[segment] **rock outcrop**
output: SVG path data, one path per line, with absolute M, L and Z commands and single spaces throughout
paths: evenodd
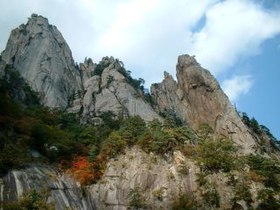
M 248 128 L 244 124 L 236 111 L 214 77 L 213 77 L 209 71 L 201 67 L 194 57 L 187 55 L 182 55 L 178 57 L 177 70 L 177 76 L 178 84 L 169 74 L 165 73 L 165 77 L 162 83 L 153 84 L 151 88 L 151 92 L 157 103 L 160 112 L 171 112 L 175 114 L 194 129 L 198 129 L 200 125 L 205 123 L 209 125 L 219 134 L 230 138 L 243 148 L 243 152 L 248 153 L 255 152 L 257 141 L 249 132 Z
M 2 65 L 13 65 L 20 73 L 34 90 L 40 93 L 41 100 L 42 104 L 51 107 L 59 107 L 66 108 L 70 99 L 76 94 L 82 90 L 79 72 L 73 60 L 71 51 L 60 32 L 59 32 L 55 26 L 49 24 L 47 18 L 33 14 L 28 23 L 20 26 L 12 31 L 5 50 L 1 53 L 2 59 Z
M 203 206 L 207 204 L 206 193 L 218 191 L 219 197 L 219 204 L 220 208 L 209 207 L 209 209 L 231 209 L 232 205 L 232 201 L 235 197 L 235 189 L 233 185 L 234 182 L 242 183 L 246 176 L 236 170 L 230 174 L 219 172 L 207 175 L 202 172 L 193 159 L 188 159 L 179 151 L 175 151 L 167 157 L 164 158 L 152 153 L 148 154 L 137 147 L 133 147 L 125 150 L 125 153 L 109 161 L 105 172 L 102 178 L 97 183 L 82 187 L 68 175 L 61 173 L 55 168 L 45 165 L 29 165 L 22 169 L 12 170 L 5 176 L 0 179 L 0 205 L 18 200 L 22 195 L 30 190 L 43 191 L 49 192 L 46 202 L 55 204 L 55 209 L 60 210 L 69 209 L 82 210 L 93 209 L 124 210 L 133 208 L 148 209 L 172 209 L 174 203 L 178 202 L 180 196 L 188 196 L 190 204 L 195 200 L 199 203 L 200 209 L 205 209 Z M 261 183 L 255 182 L 250 182 L 248 187 L 252 196 L 251 206 L 256 207 L 260 201 L 258 200 L 257 193 L 265 187 Z M 235 204 L 240 206 L 240 209 L 248 209 L 244 200 L 237 200 Z M 207 183 L 202 186 L 198 183 L 202 175 Z
M 171 209 L 172 203 L 179 197 L 182 192 L 193 192 L 197 190 L 196 175 L 199 171 L 199 169 L 193 162 L 189 161 L 179 152 L 174 152 L 174 154 L 169 161 L 153 154 L 148 154 L 136 147 L 135 147 L 126 151 L 126 154 L 122 155 L 108 163 L 106 172 L 98 183 L 89 187 L 88 190 L 92 200 L 94 200 L 99 209 L 103 209 L 114 210 L 112 209 L 124 210 L 129 208 L 133 202 L 133 196 L 130 196 L 130 193 L 134 193 L 138 195 L 138 204 L 147 209 Z
M 35 190 L 38 192 L 45 191 L 49 192 L 48 203 L 54 203 L 57 210 L 63 210 L 67 208 L 74 209 L 96 209 L 93 202 L 89 200 L 90 198 L 86 196 L 81 187 L 77 182 L 70 177 L 57 171 L 57 170 L 49 166 L 44 165 L 34 165 L 26 166 L 25 169 L 17 170 L 10 171 L 6 176 L 0 179 L 0 203 L 5 202 L 11 202 L 19 199 L 22 195 L 30 190 Z
M 125 71 L 121 62 L 116 59 L 107 57 L 103 58 L 99 64 L 94 64 L 91 59 L 85 59 L 85 62 L 80 64 L 80 67 L 75 64 L 69 47 L 59 31 L 55 26 L 49 24 L 47 18 L 33 14 L 27 24 L 20 26 L 12 31 L 5 50 L 1 53 L 0 67 L 0 71 L 3 78 L 5 66 L 13 66 L 34 90 L 39 93 L 41 102 L 43 105 L 54 108 L 67 108 L 71 112 L 78 113 L 82 112 L 82 122 L 90 122 L 102 112 L 110 111 L 117 115 L 131 116 L 138 115 L 148 122 L 154 119 L 161 119 L 148 102 L 145 101 L 143 92 L 132 86 L 129 82 L 134 80 L 128 75 L 124 75 Z M 120 70 L 123 70 L 122 74 Z
M 89 186 L 88 192 L 98 209 L 119 210 L 123 210 L 130 209 L 132 205 L 136 202 L 141 209 L 173 209 L 175 203 L 179 200 L 180 196 L 186 196 L 190 199 L 185 201 L 185 206 L 195 200 L 203 205 L 196 209 L 231 209 L 233 200 L 235 195 L 233 186 L 231 184 L 233 176 L 236 182 L 240 182 L 244 179 L 243 175 L 238 172 L 233 172 L 231 177 L 229 174 L 220 172 L 212 174 L 205 175 L 204 178 L 207 183 L 205 186 L 200 186 L 198 179 L 201 179 L 202 172 L 194 161 L 185 157 L 180 151 L 176 151 L 166 159 L 152 153 L 148 154 L 136 147 L 126 150 L 126 153 L 115 159 L 110 160 L 107 166 L 105 173 L 102 178 L 97 184 Z M 206 207 L 205 194 L 215 191 L 220 195 L 219 200 L 219 204 L 221 208 Z M 259 201 L 257 197 L 257 191 L 263 188 L 262 184 L 254 182 L 248 185 L 252 194 L 252 206 L 256 207 Z M 243 206 L 241 209 L 248 209 L 243 200 L 237 200 L 236 204 Z M 132 195 L 137 195 L 136 199 Z
M 104 57 L 98 65 L 93 63 L 91 59 L 87 59 L 80 67 L 82 72 L 82 76 L 84 91 L 84 95 L 81 103 L 83 108 L 82 119 L 89 122 L 93 116 L 97 116 L 104 112 L 108 112 L 109 111 L 117 115 L 121 114 L 126 117 L 138 115 L 146 121 L 150 121 L 154 119 L 158 119 L 161 120 L 161 117 L 156 113 L 148 102 L 144 100 L 144 95 L 142 91 L 134 87 L 133 86 L 131 77 L 129 81 L 129 75 L 126 75 L 126 72 L 119 60 L 112 57 Z

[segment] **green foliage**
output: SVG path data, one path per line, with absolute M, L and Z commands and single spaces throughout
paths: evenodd
M 267 126 L 261 125 L 260 124 L 260 128 L 265 134 L 266 132 L 266 136 L 267 134 L 272 140 L 276 142 L 277 140 L 272 134 L 269 129 L 270 128 L 265 127 Z
M 163 125 L 163 124 L 156 120 L 154 120 L 148 124 L 147 128 L 143 134 L 138 142 L 138 143 L 143 150 L 147 152 L 153 152 L 157 154 L 162 155 L 172 152 L 176 148 L 178 148 L 181 144 L 182 146 L 185 142 L 189 142 L 192 139 L 193 133 L 189 128 L 185 126 L 179 127 L 168 127 Z
M 203 194 L 204 202 L 206 207 L 215 208 L 219 208 L 220 206 L 220 196 L 218 192 L 215 187 L 211 187 L 207 188 L 205 192 Z
M 87 146 L 90 145 L 95 145 L 99 144 L 100 136 L 101 138 L 100 131 L 99 133 L 97 127 L 91 125 L 87 125 L 83 127 L 82 128 L 78 136 L 79 141 L 83 144 Z
M 49 196 L 48 193 L 44 192 L 37 192 L 36 190 L 32 189 L 31 190 L 23 194 L 23 196 L 18 200 L 20 201 L 9 203 L 4 203 L 3 208 L 3 209 L 8 210 L 53 210 L 55 209 L 54 204 L 50 203 L 47 203 L 47 200 Z
M 248 113 L 242 112 L 240 114 L 242 118 L 242 120 L 244 123 L 245 124 L 249 127 L 250 127 L 250 119 L 247 114 Z
M 96 145 L 92 145 L 90 149 L 89 153 L 88 157 L 89 155 L 89 161 L 92 162 L 93 162 L 98 154 L 99 150 L 98 152 L 98 147 Z
M 236 185 L 234 189 L 235 195 L 233 202 L 240 201 L 240 200 L 244 200 L 246 203 L 248 208 L 251 207 L 251 203 L 253 202 L 252 198 L 252 194 L 251 194 L 249 185 L 246 180 L 242 179 Z
M 194 196 L 187 194 L 181 194 L 172 204 L 172 210 L 195 210 L 200 209 L 197 207 L 199 207 L 196 200 Z
M 206 175 L 207 176 L 205 173 L 201 172 L 196 174 L 197 178 L 196 181 L 200 187 L 206 186 L 207 182 L 208 183 L 207 179 Z
M 248 127 L 252 129 L 252 131 L 259 135 L 263 133 L 265 133 L 269 138 L 270 136 L 271 140 L 277 142 L 277 139 L 272 135 L 270 131 L 266 126 L 262 125 L 259 124 L 257 120 L 253 117 L 250 119 L 246 113 L 244 112 L 241 113 L 242 120 Z
M 101 152 L 102 154 L 106 154 L 106 156 L 110 158 L 115 156 L 123 152 L 127 145 L 127 143 L 117 131 L 113 131 L 105 141 L 102 146 Z
M 152 107 L 154 107 L 156 103 L 154 99 L 150 93 L 149 92 L 145 92 L 147 93 L 144 93 L 144 100 L 149 103 Z
M 166 110 L 165 112 L 161 112 L 160 114 L 164 119 L 165 120 L 164 124 L 170 127 L 176 127 L 183 126 L 183 122 L 177 115 L 174 111 L 170 109 L 171 110 Z
M 231 140 L 222 138 L 217 138 L 219 139 L 206 139 L 205 141 L 201 142 L 198 149 L 199 161 L 202 168 L 207 171 L 212 172 L 216 172 L 220 171 L 227 172 L 235 168 L 236 153 L 237 149 Z
M 27 149 L 28 148 L 22 146 L 18 144 L 14 144 L 11 143 L 7 144 L 0 150 L 0 174 L 5 174 L 9 169 L 13 168 L 17 168 L 21 165 L 27 162 L 31 161 L 30 153 L 29 155 Z
M 280 208 L 280 201 L 274 197 L 276 197 L 276 196 L 272 189 L 264 189 L 259 192 L 258 191 L 258 195 L 257 199 L 260 201 L 261 201 L 257 208 L 255 209 L 260 210 L 266 209 L 273 210 L 279 210 Z
M 200 125 L 198 131 L 197 129 L 197 133 L 199 141 L 201 141 L 202 142 L 211 137 L 214 132 L 213 128 L 207 124 L 205 123 Z
M 1 98 L 0 123 L 1 132 L 0 139 L 0 172 L 5 173 L 10 169 L 20 167 L 23 163 L 27 163 L 32 161 L 30 150 L 38 150 L 42 155 L 46 157 L 52 162 L 58 162 L 63 159 L 69 159 L 75 154 L 84 152 L 84 146 L 79 143 L 78 138 L 81 128 L 76 116 L 71 115 L 58 110 L 52 110 L 48 108 L 37 106 L 27 106 L 15 101 L 11 96 L 9 91 L 10 86 L 6 87 L 0 81 L 0 94 Z
M 144 200 L 142 189 L 141 191 L 140 187 L 136 187 L 134 188 L 129 190 L 128 197 L 129 201 L 129 205 L 132 206 L 137 209 L 145 208 L 146 204 L 145 203 L 145 198 Z
M 127 83 L 129 84 L 137 90 L 141 90 L 142 94 L 144 90 L 144 86 L 143 86 L 145 82 L 145 80 L 141 78 L 137 79 L 132 78 L 131 75 L 131 71 L 125 69 L 123 65 L 120 65 L 121 67 L 117 69 L 126 79 Z M 122 63 L 121 61 L 118 62 Z
M 102 112 L 99 117 L 102 118 L 103 121 L 105 125 L 109 127 L 111 129 L 115 129 L 115 130 L 119 129 L 120 125 L 122 119 L 121 118 L 116 116 L 112 111 L 105 111 L 107 112 Z
M 29 106 L 38 106 L 39 104 L 39 100 L 38 95 L 36 92 L 32 91 L 30 87 L 24 80 L 20 75 L 20 73 L 11 65 L 6 65 L 4 71 L 4 77 L 0 79 L 0 82 L 1 90 L 7 91 L 8 95 L 15 100 Z
M 146 124 L 144 120 L 139 116 L 133 116 L 123 121 L 120 128 L 120 133 L 122 137 L 128 144 L 129 145 L 133 145 L 138 141 L 139 137 L 140 136 L 145 132 L 146 128 Z
M 242 120 L 244 123 L 245 124 L 250 128 L 252 129 L 252 131 L 259 135 L 260 135 L 262 131 L 261 127 L 258 122 L 254 117 L 250 119 L 246 113 L 244 112 L 241 113 Z
M 266 158 L 259 155 L 249 155 L 247 158 L 247 162 L 250 167 L 250 169 L 254 171 L 258 174 L 264 177 L 264 181 L 263 181 L 266 187 L 270 187 L 275 190 L 278 191 L 280 190 L 280 165 L 279 161 L 270 158 Z
M 93 74 L 96 75 L 102 76 L 101 75 L 105 68 L 106 68 L 111 64 L 108 62 L 100 61 L 98 65 L 97 63 L 96 69 L 95 67 Z
M 161 155 L 165 154 L 169 152 L 175 147 L 177 143 L 175 138 L 173 138 L 172 131 L 170 130 L 165 129 L 159 124 L 158 126 L 152 125 L 156 127 L 152 127 L 150 125 L 143 135 L 139 143 L 144 150 L 144 151 L 149 152 L 154 152 L 157 154 L 161 154 Z

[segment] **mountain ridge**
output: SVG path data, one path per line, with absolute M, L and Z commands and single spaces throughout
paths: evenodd
M 46 18 L 33 14 L 27 23 L 12 31 L 6 48 L 1 55 L 0 65 L 2 106 L 8 110 L 1 110 L 0 125 L 4 132 L 0 132 L 1 146 L 0 163 L 4 163 L 6 154 L 12 157 L 8 150 L 22 141 L 32 165 L 25 163 L 20 169 L 9 168 L 8 174 L 1 178 L 0 193 L 1 208 L 3 202 L 21 201 L 22 192 L 32 189 L 40 191 L 42 183 L 40 179 L 46 182 L 45 186 L 51 194 L 45 202 L 54 204 L 56 209 L 72 208 L 77 209 L 127 209 L 131 208 L 162 209 L 180 209 L 181 204 L 187 209 L 237 209 L 249 209 L 270 203 L 276 206 L 280 204 L 273 200 L 279 198 L 280 182 L 278 178 L 280 167 L 278 162 L 280 158 L 279 151 L 275 146 L 268 130 L 259 126 L 256 122 L 238 114 L 214 77 L 196 61 L 195 56 L 179 55 L 176 70 L 177 82 L 165 71 L 163 81 L 152 85 L 150 94 L 145 93 L 142 79 L 133 79 L 120 60 L 110 57 L 104 57 L 99 63 L 95 63 L 89 58 L 79 65 L 75 64 L 69 47 L 57 28 L 49 24 Z M 17 81 L 24 81 L 37 92 L 42 105 L 46 106 L 33 111 L 26 102 L 27 94 L 25 85 L 17 85 Z M 57 166 L 49 166 L 55 159 L 62 160 L 61 167 L 66 167 L 67 171 L 61 172 Z M 23 108 L 10 108 L 13 98 L 24 104 Z M 39 158 L 49 158 L 47 165 L 41 164 Z M 18 71 L 19 75 L 11 77 L 13 71 Z M 21 110 L 19 114 L 12 113 L 13 109 Z M 266 189 L 264 198 L 259 196 Z M 40 165 L 33 165 L 33 161 L 38 161 Z M 4 89 L 11 84 L 10 90 Z

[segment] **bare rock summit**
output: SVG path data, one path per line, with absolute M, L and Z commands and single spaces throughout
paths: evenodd
M 208 124 L 213 128 L 217 134 L 230 138 L 239 145 L 240 145 L 245 153 L 255 152 L 257 141 L 250 133 L 247 126 L 245 125 L 216 80 L 209 71 L 201 67 L 200 65 L 193 56 L 186 55 L 182 55 L 178 57 L 177 69 L 176 67 L 177 74 L 176 74 L 178 82 L 175 81 L 169 74 L 165 73 L 165 77 L 162 83 L 153 84 L 151 90 L 152 94 L 156 101 L 160 112 L 166 112 L 173 113 L 182 120 L 190 125 L 194 129 L 198 129 L 201 124 Z
M 81 67 L 84 91 L 84 95 L 81 102 L 83 109 L 82 118 L 84 122 L 89 121 L 104 112 L 111 112 L 117 115 L 121 114 L 125 117 L 134 116 L 138 115 L 146 121 L 151 121 L 154 119 L 162 120 L 162 119 L 145 99 L 143 91 L 134 86 L 135 83 L 139 84 L 139 81 L 131 78 L 129 74 L 123 67 L 122 62 L 112 57 L 104 57 L 99 64 L 93 64 L 92 59 L 86 59 L 84 63 L 80 64 L 80 69 Z
M 69 47 L 61 34 L 55 26 L 49 24 L 47 18 L 33 14 L 26 24 L 21 25 L 12 31 L 5 50 L 1 53 L 3 65 L 12 65 L 19 71 L 21 75 L 35 91 L 39 92 L 42 104 L 51 107 L 65 107 L 68 105 L 69 99 L 82 90 L 79 72 L 75 65 L 70 48 Z

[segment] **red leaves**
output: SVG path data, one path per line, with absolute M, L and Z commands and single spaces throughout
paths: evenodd
M 92 183 L 94 180 L 94 172 L 92 166 L 93 165 L 89 162 L 87 157 L 83 156 L 79 156 L 75 158 L 72 166 L 71 169 L 70 169 L 74 177 L 83 185 Z

